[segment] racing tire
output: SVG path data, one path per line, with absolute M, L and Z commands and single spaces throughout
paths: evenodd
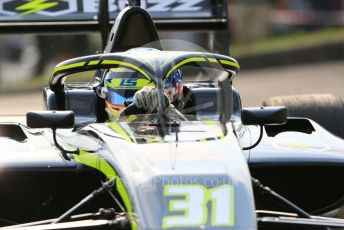
M 344 138 L 344 105 L 343 100 L 330 94 L 307 94 L 303 95 L 279 96 L 269 98 L 269 99 L 263 102 L 263 106 L 286 106 L 288 110 L 288 117 L 305 117 L 315 121 L 332 133 L 340 137 Z

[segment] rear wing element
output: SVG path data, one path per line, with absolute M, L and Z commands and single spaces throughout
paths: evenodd
M 127 0 L 48 0 L 0 0 L 0 32 L 6 33 L 15 32 L 22 32 L 26 33 L 31 32 L 46 32 L 59 30 L 70 31 L 81 30 L 90 31 L 99 29 L 100 24 L 105 23 L 109 24 L 113 22 L 120 11 L 126 7 Z M 141 7 L 149 12 L 158 28 L 159 29 L 168 29 L 172 28 L 185 29 L 209 29 L 209 25 L 213 25 L 212 29 L 220 29 L 227 25 L 227 8 L 226 1 L 222 0 L 141 0 Z M 189 25 L 186 27 L 180 24 Z
M 0 0 L 0 33 L 41 33 L 92 32 L 101 31 L 103 38 L 105 43 L 111 27 L 120 11 L 126 7 L 128 0 Z M 152 18 L 158 30 L 185 30 L 227 31 L 228 27 L 227 12 L 227 0 L 141 0 L 140 4 L 142 8 L 148 11 Z

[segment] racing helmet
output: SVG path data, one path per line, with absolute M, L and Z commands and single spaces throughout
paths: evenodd
M 164 90 L 165 94 L 169 99 L 170 103 L 174 103 L 179 101 L 183 96 L 183 80 L 182 76 L 181 71 L 177 69 L 165 80 L 164 85 Z
M 106 102 L 106 107 L 111 114 L 118 116 L 122 110 L 124 110 L 129 104 L 134 102 L 134 94 L 139 90 L 145 86 L 156 86 L 153 80 L 149 79 L 133 69 L 124 67 L 125 68 L 114 68 L 110 69 L 108 73 L 106 74 L 104 83 L 106 94 L 105 98 Z

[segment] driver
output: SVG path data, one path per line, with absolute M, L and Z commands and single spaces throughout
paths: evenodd
M 111 115 L 117 117 L 121 115 L 131 115 L 125 110 L 130 104 L 135 103 L 136 107 L 134 113 L 139 114 L 152 113 L 157 111 L 158 101 L 158 91 L 153 81 L 147 79 L 139 73 L 128 68 L 118 68 L 114 69 L 111 69 L 109 73 L 105 76 L 105 82 L 106 106 Z M 168 100 L 168 102 L 180 111 L 187 107 L 192 107 L 192 101 L 190 98 L 191 94 L 191 90 L 184 86 L 181 71 L 176 69 L 170 76 L 169 78 L 164 81 L 164 94 Z

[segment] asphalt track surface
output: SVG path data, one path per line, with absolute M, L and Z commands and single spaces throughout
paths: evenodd
M 240 91 L 243 106 L 248 107 L 257 106 L 261 106 L 263 101 L 272 96 L 281 95 L 303 94 L 320 93 L 332 94 L 344 99 L 344 60 L 327 63 L 322 63 L 274 68 L 268 69 L 247 71 L 243 70 L 236 78 L 234 82 L 235 87 Z M 40 110 L 44 109 L 43 105 L 42 92 L 30 92 L 32 93 L 11 94 L 5 95 L 0 93 L 0 116 L 5 115 L 24 115 L 28 111 Z

